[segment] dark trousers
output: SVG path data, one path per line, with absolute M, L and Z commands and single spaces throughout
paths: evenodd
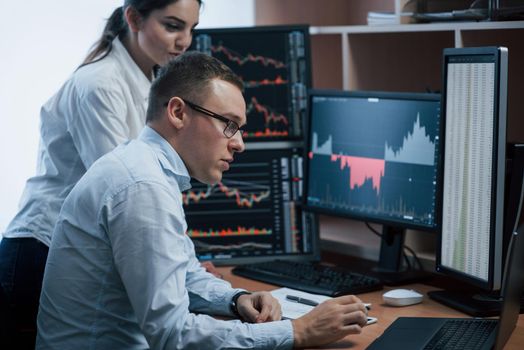
M 0 243 L 0 349 L 34 349 L 36 336 L 36 320 L 43 277 L 49 247 L 34 238 L 3 238 Z

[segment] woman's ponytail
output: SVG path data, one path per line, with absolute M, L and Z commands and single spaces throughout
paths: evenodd
M 124 11 L 123 6 L 116 8 L 108 19 L 105 27 L 100 39 L 95 43 L 93 47 L 84 60 L 80 67 L 98 60 L 102 59 L 109 54 L 112 48 L 112 43 L 115 38 L 127 30 L 127 24 L 124 18 Z

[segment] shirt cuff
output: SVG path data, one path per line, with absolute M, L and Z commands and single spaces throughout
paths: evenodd
M 291 320 L 281 320 L 283 321 L 278 321 L 254 324 L 249 325 L 253 327 L 253 331 L 255 342 L 255 348 L 260 349 L 270 349 L 285 350 L 292 349 L 294 340 L 293 331 Z
M 242 292 L 250 292 L 244 289 L 240 289 L 236 288 L 237 289 L 233 289 L 228 293 L 224 297 L 224 302 L 221 304 L 227 308 L 228 309 L 223 309 L 224 315 L 229 316 L 236 318 L 237 316 L 233 314 L 230 307 L 232 299 L 237 293 Z

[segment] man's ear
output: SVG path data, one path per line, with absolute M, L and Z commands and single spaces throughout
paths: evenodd
M 168 101 L 167 112 L 167 118 L 170 124 L 174 126 L 178 130 L 182 128 L 184 124 L 185 113 L 184 110 L 185 104 L 181 98 L 177 97 L 173 97 Z
M 129 27 L 131 31 L 135 33 L 139 31 L 141 27 L 142 23 L 142 17 L 138 11 L 133 7 L 132 6 L 128 6 L 125 10 L 124 15 Z

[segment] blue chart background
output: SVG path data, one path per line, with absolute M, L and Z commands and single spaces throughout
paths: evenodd
M 433 154 L 433 166 L 402 162 L 385 161 L 385 172 L 380 182 L 380 193 L 374 189 L 371 179 L 366 180 L 360 187 L 356 187 L 352 190 L 349 185 L 351 171 L 348 167 L 340 171 L 340 161 L 332 162 L 329 156 L 316 154 L 309 160 L 308 173 L 308 205 L 338 211 L 354 216 L 379 220 L 394 221 L 431 227 L 435 226 L 435 204 L 438 154 Z M 413 132 L 418 113 L 420 126 L 438 151 L 438 142 L 440 105 L 439 101 L 409 101 L 381 99 L 380 102 L 368 102 L 367 98 L 337 98 L 319 99 L 313 104 L 310 136 L 317 134 L 318 147 L 322 147 L 331 136 L 333 154 L 379 159 L 384 159 L 386 141 L 395 153 L 401 151 L 406 137 Z

